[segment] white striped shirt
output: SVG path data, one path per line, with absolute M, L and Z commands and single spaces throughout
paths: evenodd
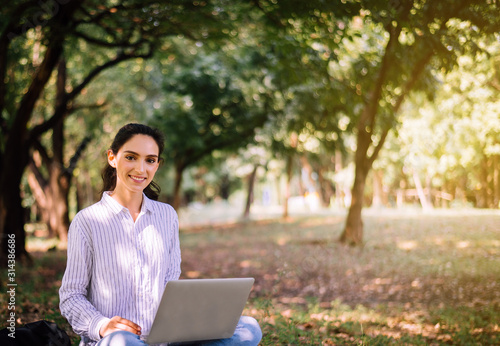
M 141 326 L 141 335 L 149 334 L 155 314 L 160 302 L 166 282 L 179 279 L 181 271 L 180 265 L 181 261 L 178 228 L 178 218 L 176 212 L 170 205 L 151 200 L 144 195 L 140 213 L 134 224 L 130 211 L 104 192 L 102 199 L 95 204 L 78 212 L 71 224 L 68 237 L 67 265 L 60 290 L 60 309 L 62 314 L 69 322 L 76 333 L 82 336 L 81 345 L 94 345 L 100 338 L 99 331 L 102 324 L 112 317 L 117 315 L 130 320 Z

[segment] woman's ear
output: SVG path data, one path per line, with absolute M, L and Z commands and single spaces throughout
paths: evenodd
M 110 148 L 107 152 L 108 162 L 111 167 L 116 168 L 116 157 L 111 149 Z

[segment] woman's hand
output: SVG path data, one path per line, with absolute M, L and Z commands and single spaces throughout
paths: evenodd
M 102 338 L 109 334 L 116 331 L 123 330 L 131 332 L 137 335 L 141 335 L 141 327 L 133 322 L 119 316 L 113 316 L 108 322 L 103 324 L 100 329 L 100 334 Z

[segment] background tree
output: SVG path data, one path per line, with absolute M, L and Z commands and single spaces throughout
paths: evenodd
M 6 234 L 16 234 L 16 252 L 19 258 L 26 257 L 24 226 L 25 215 L 21 202 L 20 183 L 25 169 L 29 162 L 29 152 L 38 138 L 56 124 L 68 111 L 76 97 L 99 73 L 126 60 L 139 57 L 149 58 L 161 37 L 180 34 L 195 38 L 205 38 L 222 35 L 222 22 L 229 23 L 227 15 L 222 8 L 213 3 L 194 3 L 184 2 L 160 4 L 154 1 L 139 1 L 101 2 L 77 0 L 61 4 L 55 1 L 47 6 L 32 2 L 14 2 L 2 8 L 0 43 L 0 111 L 1 118 L 0 187 L 0 228 L 2 232 L 2 256 L 6 255 Z M 92 62 L 83 77 L 70 84 L 57 108 L 48 116 L 33 117 L 39 99 L 50 85 L 49 80 L 65 50 L 71 51 L 79 45 L 90 45 L 95 46 Z M 18 61 L 26 62 L 19 66 Z
M 289 33 L 300 40 L 301 44 L 314 48 L 326 59 L 332 85 L 338 85 L 332 90 L 340 90 L 344 85 L 344 92 L 330 96 L 332 100 L 340 97 L 340 105 L 346 96 L 355 95 L 345 108 L 345 112 L 351 119 L 356 128 L 357 143 L 355 154 L 355 176 L 352 192 L 352 199 L 341 241 L 354 245 L 362 244 L 363 227 L 361 213 L 367 176 L 385 141 L 390 129 L 394 127 L 402 104 L 412 90 L 423 90 L 432 94 L 432 69 L 448 71 L 454 66 L 457 57 L 465 52 L 476 52 L 480 50 L 475 44 L 476 40 L 484 35 L 494 34 L 498 27 L 498 19 L 493 14 L 498 10 L 495 2 L 487 3 L 476 1 L 466 3 L 446 2 L 406 1 L 361 1 L 361 9 L 350 3 L 331 8 L 313 1 L 292 8 L 286 1 L 278 3 L 259 1 L 260 7 L 271 21 L 286 29 Z
M 200 44 L 188 45 L 178 42 L 176 50 L 186 52 L 179 53 L 174 64 L 169 64 L 172 69 L 167 72 L 169 76 L 163 87 L 165 94 L 162 110 L 156 113 L 154 124 L 166 133 L 167 153 L 175 168 L 175 181 L 173 195 L 173 207 L 178 208 L 181 202 L 180 197 L 182 178 L 185 169 L 193 165 L 216 150 L 235 150 L 252 140 L 256 129 L 263 126 L 268 117 L 265 102 L 260 106 L 252 99 L 252 95 L 245 94 L 245 85 L 250 81 L 243 80 L 244 74 L 241 70 L 258 68 L 251 55 L 247 58 L 240 56 L 228 58 L 219 53 L 209 52 L 205 53 Z M 230 59 L 238 59 L 238 64 L 232 64 Z
M 498 27 L 498 23 L 490 14 L 497 10 L 496 4 L 480 2 L 458 3 L 454 2 L 424 3 L 408 1 L 379 3 L 366 1 L 361 15 L 362 23 L 361 28 L 372 26 L 373 32 L 380 34 L 382 48 L 378 54 L 370 49 L 359 57 L 364 66 L 359 71 L 366 74 L 363 81 L 358 77 L 360 93 L 364 97 L 363 106 L 357 119 L 357 146 L 355 156 L 355 178 L 352 190 L 352 200 L 341 241 L 354 245 L 362 244 L 363 227 L 361 213 L 366 180 L 368 174 L 384 143 L 388 133 L 393 126 L 402 104 L 411 91 L 419 89 L 433 91 L 427 81 L 432 80 L 431 68 L 450 70 L 461 53 L 478 51 L 475 40 L 485 34 L 493 34 Z
M 42 219 L 47 225 L 50 237 L 57 235 L 64 245 L 67 241 L 67 234 L 69 226 L 69 219 L 68 200 L 70 184 L 73 176 L 73 172 L 80 157 L 90 140 L 89 135 L 84 138 L 69 161 L 67 168 L 64 152 L 68 148 L 64 144 L 65 140 L 64 121 L 65 117 L 61 117 L 52 130 L 51 142 L 52 152 L 52 157 L 39 140 L 35 140 L 34 149 L 29 167 L 28 182 L 32 191 L 41 213 Z M 66 85 L 66 65 L 63 59 L 59 64 L 57 78 L 57 90 L 56 103 L 60 102 L 64 95 L 64 89 Z
M 342 4 L 330 2 L 312 1 L 305 2 L 289 1 L 255 1 L 264 15 L 265 21 L 268 25 L 266 40 L 269 51 L 266 56 L 270 57 L 269 79 L 275 87 L 276 108 L 277 114 L 272 125 L 273 131 L 272 147 L 275 155 L 285 161 L 285 173 L 288 182 L 285 195 L 289 196 L 290 184 L 295 167 L 303 166 L 300 162 L 310 165 L 309 158 L 316 157 L 313 161 L 324 185 L 328 191 L 329 186 L 324 177 L 324 169 L 317 166 L 322 160 L 316 155 L 322 152 L 333 167 L 330 157 L 342 151 L 343 146 L 340 134 L 343 130 L 339 128 L 338 122 L 345 114 L 345 105 L 349 96 L 340 95 L 346 88 L 333 84 L 327 70 L 332 62 L 338 59 L 337 52 L 341 39 L 345 34 L 349 20 L 359 12 L 359 4 L 350 2 Z M 285 196 L 284 217 L 288 216 L 288 204 Z M 305 148 L 310 145 L 315 146 L 314 153 Z
M 381 184 L 390 183 L 389 193 L 399 193 L 421 180 L 421 203 L 436 203 L 436 190 L 479 206 L 497 206 L 499 201 L 498 134 L 495 109 L 498 92 L 498 63 L 491 34 L 498 32 L 497 1 L 483 2 L 376 1 L 343 2 L 257 0 L 250 2 L 209 1 L 205 2 L 173 1 L 163 2 L 131 0 L 97 2 L 81 0 L 66 4 L 19 1 L 3 6 L 0 16 L 0 226 L 4 235 L 16 233 L 19 254 L 25 253 L 21 183 L 27 166 L 31 163 L 39 186 L 46 184 L 48 176 L 65 177 L 56 170 L 62 167 L 76 176 L 79 208 L 96 199 L 102 153 L 119 125 L 128 120 L 156 124 L 166 131 L 172 161 L 183 172 L 187 167 L 203 181 L 217 181 L 211 161 L 233 155 L 248 143 L 272 149 L 289 181 L 296 181 L 296 172 L 305 167 L 313 187 L 324 193 L 324 203 L 328 203 L 328 180 L 350 182 L 349 160 L 354 159 L 356 170 L 352 193 L 352 201 L 342 240 L 353 245 L 362 242 L 361 209 L 372 193 L 367 186 L 368 173 L 375 166 L 378 175 L 373 176 L 373 203 L 391 197 L 379 193 Z M 81 129 L 90 131 L 96 144 L 81 156 L 87 170 L 70 170 L 72 157 L 61 152 L 76 153 L 85 135 Z M 390 157 L 391 172 L 382 171 L 383 165 L 373 165 L 389 138 L 389 146 L 408 154 L 406 160 Z M 410 125 L 424 124 L 428 120 L 445 135 L 421 151 L 416 144 L 430 140 L 419 129 L 408 130 Z M 401 140 L 389 137 L 404 112 L 410 116 L 401 127 Z M 65 84 L 54 73 L 63 57 L 67 64 Z M 459 80 L 466 73 L 477 76 L 476 80 Z M 66 179 L 56 179 L 60 189 Z M 180 173 L 176 195 L 180 197 Z M 456 148 L 467 148 L 465 155 Z M 264 125 L 265 131 L 254 131 Z M 205 180 L 202 174 L 213 174 Z

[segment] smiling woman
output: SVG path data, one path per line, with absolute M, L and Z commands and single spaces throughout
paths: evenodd
M 178 216 L 170 205 L 156 201 L 161 188 L 152 181 L 159 166 L 164 145 L 162 133 L 142 124 L 127 124 L 119 130 L 107 154 L 107 164 L 103 174 L 102 200 L 78 212 L 71 224 L 68 235 L 67 265 L 59 293 L 61 314 L 66 317 L 76 333 L 82 336 L 81 345 L 142 345 L 146 345 L 143 341 L 149 333 L 167 281 L 177 280 L 181 274 Z M 257 345 L 262 336 L 258 323 L 252 318 L 242 317 L 232 338 L 214 341 L 214 345 L 234 345 L 246 340 L 246 345 Z
M 72 221 L 68 236 L 67 266 L 60 290 L 60 307 L 62 315 L 67 318 L 76 333 L 82 336 L 81 345 L 94 345 L 102 338 L 117 331 L 140 335 L 148 335 L 156 308 L 166 283 L 171 280 L 178 280 L 180 273 L 180 250 L 178 232 L 178 219 L 175 210 L 168 204 L 157 202 L 160 189 L 153 179 L 161 161 L 160 157 L 164 146 L 163 135 L 158 131 L 142 124 L 128 124 L 119 129 L 107 154 L 107 162 L 103 174 L 102 198 L 99 202 L 79 212 Z
M 111 149 L 108 150 L 108 162 L 111 167 L 115 169 L 115 175 L 116 179 L 114 191 L 110 195 L 122 205 L 128 208 L 135 220 L 140 210 L 140 203 L 142 203 L 142 198 L 135 198 L 136 194 L 142 196 L 143 191 L 149 186 L 159 166 L 159 147 L 155 139 L 147 135 L 137 134 L 128 141 L 116 153 Z M 130 205 L 126 204 L 133 203 Z
M 124 160 L 133 162 L 143 156 L 140 160 L 147 160 L 148 164 L 156 165 L 156 169 L 162 161 L 161 156 L 164 149 L 164 139 L 162 133 L 157 130 L 141 124 L 128 124 L 121 128 L 116 135 L 112 144 L 108 152 L 108 163 L 103 171 L 103 188 L 101 193 L 114 190 L 119 179 L 117 169 L 117 156 L 122 156 Z M 157 201 L 161 188 L 152 179 L 156 170 L 155 170 L 144 190 L 144 194 L 149 198 Z M 144 178 L 145 176 L 138 174 L 139 178 Z M 139 145 L 136 148 L 135 144 Z

